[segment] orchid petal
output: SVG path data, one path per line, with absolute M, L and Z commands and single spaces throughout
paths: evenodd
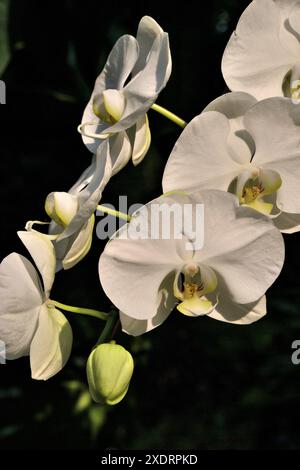
M 283 233 L 292 234 L 300 231 L 300 214 L 289 213 L 281 212 L 279 216 L 273 219 L 273 222 L 276 227 Z
M 99 76 L 97 78 L 95 84 L 94 94 L 99 94 L 108 89 L 114 89 L 118 90 L 123 88 L 125 82 L 129 76 L 138 58 L 139 48 L 137 41 L 132 35 L 124 35 L 117 40 L 110 53 L 103 69 Z
M 110 154 L 112 169 L 112 175 L 117 174 L 120 170 L 124 168 L 130 159 L 132 154 L 132 149 L 129 137 L 126 131 L 117 134 L 111 137 L 109 142 L 110 148 Z
M 79 207 L 77 213 L 65 230 L 59 236 L 58 241 L 62 240 L 70 236 L 74 233 L 81 229 L 86 222 L 95 211 L 100 200 L 104 189 L 110 178 L 112 173 L 112 165 L 110 155 L 110 146 L 109 141 L 105 141 L 98 149 L 97 153 L 95 171 L 88 185 L 77 195 Z
M 231 152 L 233 158 L 237 163 L 244 164 L 249 162 L 255 150 L 255 146 L 252 137 L 245 130 L 243 120 L 245 114 L 257 101 L 253 96 L 242 92 L 234 92 L 225 94 L 211 102 L 202 112 L 212 111 L 216 111 L 223 114 L 228 118 L 230 126 L 230 131 L 228 138 L 229 151 Z
M 151 142 L 151 134 L 147 114 L 144 114 L 138 119 L 136 123 L 134 143 L 132 154 L 132 161 L 135 166 L 139 164 L 143 159 L 147 153 L 149 149 Z
M 154 42 L 157 36 L 163 34 L 163 30 L 154 19 L 148 16 L 144 16 L 140 21 L 138 28 L 137 34 L 136 38 L 139 46 L 139 53 L 137 61 L 132 71 L 133 78 L 138 72 L 142 71 L 146 64 L 147 63 L 148 55 L 152 48 Z
M 297 51 L 299 46 L 299 42 L 300 22 L 299 18 L 300 8 L 299 0 L 289 0 L 287 3 L 286 0 L 274 0 L 280 6 L 280 10 L 282 18 L 283 27 L 281 29 L 284 34 L 284 39 L 290 40 L 289 49 L 294 49 Z
M 249 110 L 244 119 L 246 129 L 250 132 L 255 141 L 256 147 L 256 151 L 253 160 L 253 164 L 262 168 L 275 171 L 279 174 L 282 181 L 282 184 L 278 191 L 277 200 L 278 207 L 285 212 L 300 213 L 300 107 L 287 98 L 271 98 L 258 103 Z
M 208 190 L 191 195 L 196 203 L 204 203 L 204 244 L 203 249 L 196 252 L 194 258 L 195 262 L 202 263 L 214 270 L 220 285 L 226 284 L 229 297 L 236 302 L 244 304 L 253 302 L 263 295 L 280 273 L 284 259 L 284 247 L 283 238 L 270 219 L 255 211 L 246 207 L 238 206 L 238 201 L 236 197 L 228 193 L 218 191 Z
M 219 300 L 218 304 L 212 312 L 208 314 L 209 317 L 217 320 L 241 325 L 245 325 L 250 324 L 257 321 L 263 317 L 267 313 L 266 306 L 266 297 L 264 296 L 258 300 L 249 304 L 238 304 L 231 301 L 228 297 L 224 296 L 225 297 L 219 296 Z
M 7 359 L 16 359 L 29 353 L 30 344 L 36 328 L 40 307 L 43 302 L 43 294 L 38 274 L 32 264 L 24 257 L 16 253 L 12 253 L 4 258 L 0 266 L 0 339 L 5 342 Z
M 223 114 L 213 111 L 202 113 L 196 117 L 189 123 L 180 136 L 172 152 L 166 165 L 163 177 L 163 191 L 168 192 L 176 189 L 180 189 L 191 192 L 209 188 L 221 189 L 226 191 L 232 181 L 239 173 L 241 167 L 232 159 L 227 146 L 227 140 L 230 130 L 229 120 Z
M 222 72 L 228 87 L 234 91 L 241 91 L 250 93 L 259 100 L 273 96 L 283 96 L 282 88 L 284 77 L 300 56 L 300 44 L 285 27 L 279 6 L 272 0 L 253 0 L 242 15 L 237 26 L 228 43 L 223 56 L 222 65 Z
M 81 175 L 76 182 L 70 189 L 68 193 L 77 195 L 80 191 L 81 191 L 89 184 L 95 173 L 96 167 L 96 155 L 93 155 L 91 162 L 91 164 L 83 171 Z
M 79 232 L 77 236 L 68 249 L 65 255 L 62 260 L 62 265 L 65 270 L 69 269 L 73 267 L 83 259 L 87 254 L 91 248 L 93 235 L 93 230 L 95 222 L 95 218 L 94 214 L 93 214 Z M 61 241 L 64 242 L 65 240 Z
M 159 292 L 160 300 L 158 304 L 157 312 L 155 316 L 149 319 L 143 320 L 138 320 L 133 318 L 126 315 L 122 312 L 120 312 L 120 319 L 123 331 L 128 334 L 134 336 L 138 336 L 150 331 L 156 328 L 162 324 L 168 317 L 174 308 L 177 301 L 172 292 L 172 287 L 174 275 L 175 274 L 171 273 L 164 280 L 161 286 L 161 290 Z
M 125 226 L 117 233 L 115 238 L 108 242 L 100 258 L 99 265 L 100 280 L 105 293 L 124 314 L 136 319 L 145 320 L 154 317 L 157 313 L 158 305 L 160 304 L 159 293 L 162 289 L 165 278 L 172 273 L 173 280 L 177 271 L 181 268 L 191 256 L 191 252 L 187 252 L 186 258 L 183 247 L 186 240 L 175 239 L 171 231 L 169 239 L 161 239 L 161 234 L 157 234 L 160 238 L 151 238 L 151 206 L 156 203 L 160 207 L 164 202 L 166 210 L 177 202 L 170 197 L 156 199 L 150 203 L 133 218 L 130 223 Z M 142 237 L 138 236 L 134 239 L 134 230 L 136 226 L 142 231 Z
M 32 378 L 38 380 L 46 380 L 53 376 L 63 368 L 69 358 L 71 351 L 73 338 L 71 328 L 69 322 L 61 312 L 54 307 L 43 304 L 40 310 L 37 328 L 30 346 L 30 362 L 32 374 Z
M 36 231 L 18 231 L 17 233 L 19 237 L 29 252 L 35 263 L 38 269 L 41 274 L 43 280 L 44 288 L 46 298 L 48 298 L 55 278 L 56 260 L 55 251 L 53 245 L 48 236 L 43 234 Z

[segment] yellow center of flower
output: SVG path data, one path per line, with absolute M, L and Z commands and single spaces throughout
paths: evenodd
M 184 285 L 183 298 L 185 299 L 189 299 L 193 297 L 195 295 L 202 296 L 202 293 L 204 286 L 202 282 L 199 284 L 190 283 L 184 282 L 183 285 Z
M 208 294 L 214 292 L 217 286 L 217 279 L 213 270 L 206 266 L 199 267 L 199 265 L 191 264 L 186 266 L 185 266 L 182 272 L 177 273 L 174 283 L 174 296 L 181 302 L 177 305 L 177 309 L 182 313 L 188 316 L 198 316 L 210 313 L 214 308 L 217 302 L 213 303 L 205 297 Z M 185 277 L 182 283 L 181 281 L 181 276 Z
M 298 62 L 293 68 L 288 71 L 284 78 L 282 85 L 282 89 L 284 96 L 290 98 L 298 103 L 300 100 L 300 65 Z
M 266 215 L 270 215 L 274 207 L 274 197 L 277 191 L 280 187 L 282 183 L 280 176 L 277 172 L 268 169 L 268 170 L 249 167 L 249 168 L 241 172 L 237 179 L 235 192 L 239 199 L 240 204 L 248 206 Z M 265 200 L 266 197 L 274 195 L 272 201 Z
M 253 202 L 254 201 L 263 193 L 264 189 L 262 183 L 260 182 L 256 179 L 256 180 L 249 181 L 245 186 L 243 190 L 242 196 L 240 199 L 240 203 L 243 204 L 248 204 Z
M 290 95 L 292 99 L 296 101 L 300 101 L 300 79 L 296 80 L 293 80 L 291 84 Z

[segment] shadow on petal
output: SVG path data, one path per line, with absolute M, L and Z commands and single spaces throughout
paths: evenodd
M 176 305 L 177 301 L 173 294 L 173 285 L 175 276 L 175 272 L 173 271 L 168 274 L 162 282 L 159 289 L 158 298 L 158 306 L 156 315 L 152 318 L 148 320 L 137 320 L 128 316 L 121 312 L 120 313 L 120 318 L 122 326 L 122 330 L 126 333 L 133 336 L 138 336 L 150 331 L 154 329 L 163 323 L 171 313 Z

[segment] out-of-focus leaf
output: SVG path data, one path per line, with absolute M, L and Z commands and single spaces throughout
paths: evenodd
M 100 430 L 104 424 L 106 419 L 106 407 L 99 405 L 94 405 L 94 404 L 89 408 L 88 413 L 88 415 L 90 427 L 91 439 L 95 439 Z
M 48 403 L 45 407 L 45 409 L 39 412 L 34 415 L 34 420 L 37 422 L 42 422 L 49 418 L 53 411 L 53 406 L 52 406 L 49 404 Z
M 9 59 L 9 48 L 8 44 L 7 25 L 8 4 L 8 0 L 0 0 L 0 76 L 3 71 Z
M 74 380 L 64 381 L 63 385 L 66 390 L 72 394 L 76 393 L 81 390 L 82 390 L 83 386 L 83 385 L 80 381 Z
M 0 429 L 0 439 L 3 439 L 11 436 L 17 433 L 21 428 L 21 426 L 19 425 L 9 425 L 11 426 L 6 426 Z
M 87 409 L 90 406 L 91 402 L 91 398 L 88 390 L 84 390 L 86 391 L 81 392 L 75 404 L 74 409 L 74 413 L 77 414 L 81 413 Z

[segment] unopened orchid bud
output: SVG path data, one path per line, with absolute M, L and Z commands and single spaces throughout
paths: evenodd
M 123 347 L 113 342 L 98 345 L 91 353 L 87 362 L 87 377 L 89 385 L 90 393 L 94 401 L 103 404 L 114 405 L 120 402 L 126 395 L 133 372 L 134 364 L 131 354 Z
M 45 203 L 45 210 L 49 217 L 53 220 L 58 224 L 65 227 L 69 224 L 76 214 L 78 209 L 78 202 L 76 197 L 68 193 L 64 192 L 51 192 L 47 197 Z

